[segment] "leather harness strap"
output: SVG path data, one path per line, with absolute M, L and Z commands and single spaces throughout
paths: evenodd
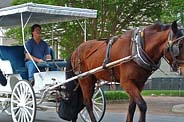
M 135 62 L 141 67 L 149 71 L 154 71 L 158 69 L 160 66 L 161 62 L 160 60 L 158 64 L 155 64 L 154 62 L 147 54 L 144 50 L 144 46 L 143 29 L 137 28 L 136 29 L 134 32 L 132 40 L 132 55 L 136 57 L 134 58 L 133 59 L 134 63 Z
M 107 42 L 106 54 L 105 57 L 104 61 L 102 65 L 105 70 L 106 68 L 106 63 L 107 65 L 110 61 L 110 51 L 112 47 L 112 46 L 120 36 L 121 35 L 117 36 L 114 36 L 110 38 Z
M 107 39 L 107 45 L 105 57 L 103 64 L 102 63 L 103 69 L 107 69 L 106 64 L 108 64 L 110 61 L 110 52 L 113 44 L 116 42 L 119 37 L 120 39 L 120 35 L 116 36 L 111 37 L 108 41 Z M 109 67 L 109 72 L 111 76 L 110 78 L 111 82 L 117 82 L 118 81 L 115 75 L 114 69 L 112 66 L 110 69 Z

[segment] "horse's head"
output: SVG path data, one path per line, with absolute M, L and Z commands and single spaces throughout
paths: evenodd
M 184 75 L 184 29 L 183 27 L 178 25 L 175 20 L 171 25 L 169 34 L 168 38 L 168 42 L 165 53 L 165 56 L 171 66 L 173 71 L 179 71 L 180 74 Z

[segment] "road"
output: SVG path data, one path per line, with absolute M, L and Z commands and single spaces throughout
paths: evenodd
M 160 115 L 148 114 L 147 118 L 147 122 L 183 122 L 184 120 L 184 116 L 180 115 L 181 116 L 165 115 Z M 67 122 L 65 121 L 60 119 L 56 113 L 57 112 L 50 112 L 46 111 L 42 112 L 38 111 L 37 114 L 35 122 Z M 107 112 L 104 117 L 102 121 L 103 122 L 125 122 L 125 117 L 126 117 L 125 113 L 115 113 Z M 0 122 L 12 122 L 11 116 L 6 115 L 5 113 L 0 113 Z M 137 122 L 138 120 L 138 115 L 136 114 L 134 121 Z M 82 122 L 82 120 L 80 119 L 76 122 Z
M 184 122 L 184 112 L 182 113 L 176 113 L 171 111 L 173 105 L 182 104 L 184 103 L 184 97 L 145 97 L 145 99 L 147 102 L 148 108 L 146 122 Z M 103 122 L 125 122 L 127 109 L 128 109 L 128 102 L 122 102 L 118 104 L 107 104 L 107 108 L 106 113 L 102 121 Z M 35 122 L 67 122 L 65 121 L 60 119 L 55 111 L 56 111 L 55 107 L 52 107 L 55 109 L 50 109 L 47 111 L 37 111 L 37 114 Z M 8 115 L 4 113 L 0 113 L 0 122 L 12 122 L 11 116 L 8 116 Z M 139 112 L 137 109 L 136 114 L 134 120 L 134 122 L 137 122 L 138 120 L 138 116 Z M 82 122 L 82 121 L 79 117 L 78 122 Z

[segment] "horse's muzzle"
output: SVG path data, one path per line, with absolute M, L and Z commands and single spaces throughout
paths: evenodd
M 180 67 L 179 66 L 177 73 L 178 71 L 178 75 L 180 75 L 184 76 L 184 64 L 181 64 Z

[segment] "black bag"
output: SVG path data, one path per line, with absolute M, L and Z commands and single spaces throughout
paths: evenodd
M 84 108 L 83 101 L 82 92 L 80 86 L 76 89 L 78 90 L 72 91 L 72 94 L 71 92 L 70 96 L 68 100 L 61 99 L 58 110 L 58 113 L 59 117 L 65 120 L 70 121 L 74 119 L 77 119 L 78 113 Z M 71 81 L 70 83 L 72 83 Z

